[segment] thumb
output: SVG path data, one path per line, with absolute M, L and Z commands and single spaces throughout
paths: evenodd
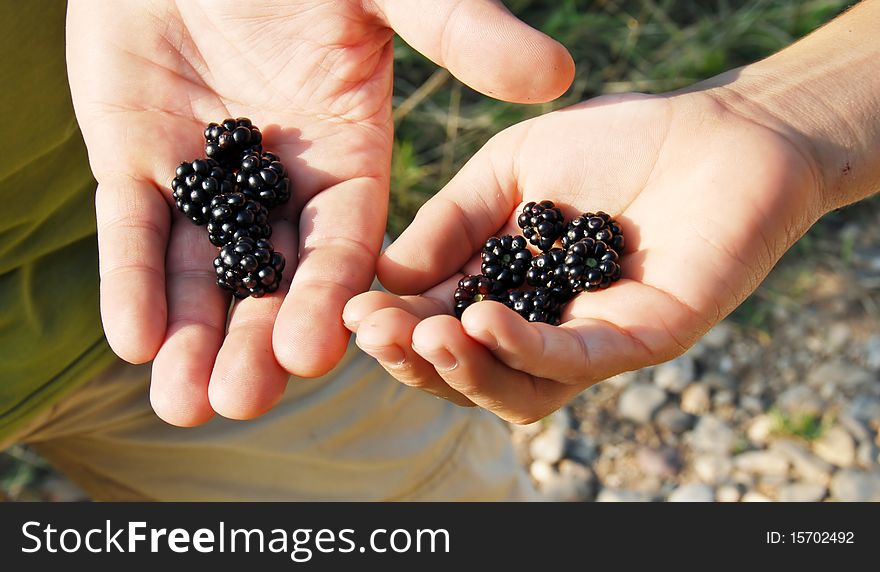
M 409 44 L 472 88 L 488 96 L 518 103 L 538 103 L 555 99 L 567 90 L 574 78 L 574 63 L 569 53 L 561 44 L 517 19 L 498 0 L 377 0 L 376 4 L 385 22 Z

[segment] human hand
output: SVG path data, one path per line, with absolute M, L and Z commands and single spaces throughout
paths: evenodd
M 549 414 L 590 385 L 621 372 L 659 363 L 681 354 L 755 289 L 781 255 L 822 214 L 815 161 L 789 138 L 736 110 L 723 89 L 696 90 L 664 96 L 627 95 L 603 97 L 519 124 L 495 136 L 417 215 L 414 221 L 378 261 L 379 278 L 387 288 L 404 296 L 374 291 L 355 297 L 345 308 L 344 319 L 362 349 L 373 356 L 400 381 L 463 405 L 479 405 L 514 423 L 529 423 Z M 587 211 L 605 210 L 622 224 L 627 244 L 622 262 L 623 278 L 608 289 L 579 295 L 566 307 L 560 327 L 528 322 L 499 303 L 483 301 L 466 308 L 460 322 L 452 316 L 452 293 L 461 275 L 479 273 L 479 251 L 488 236 L 519 233 L 515 220 L 523 202 L 550 199 L 562 206 L 567 219 Z
M 68 66 L 75 107 L 98 185 L 96 201 L 101 269 L 101 307 L 106 336 L 117 355 L 136 364 L 154 359 L 151 398 L 158 416 L 175 425 L 197 425 L 216 413 L 239 420 L 262 414 L 280 398 L 290 373 L 308 377 L 327 373 L 343 355 L 349 334 L 340 320 L 345 301 L 370 286 L 384 231 L 392 135 L 391 111 L 393 28 L 421 52 L 482 93 L 518 102 L 540 102 L 559 96 L 572 80 L 573 64 L 563 47 L 515 19 L 495 1 L 455 2 L 451 0 L 301 1 L 247 3 L 232 1 L 71 1 L 68 16 Z M 263 128 L 266 148 L 280 155 L 290 173 L 294 197 L 274 215 L 272 243 L 289 260 L 286 281 L 275 295 L 237 302 L 229 313 L 230 298 L 216 286 L 211 261 L 216 254 L 203 232 L 170 207 L 170 183 L 177 163 L 204 155 L 201 132 L 208 122 L 246 115 Z

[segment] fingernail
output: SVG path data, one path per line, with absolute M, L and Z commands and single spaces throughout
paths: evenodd
M 406 355 L 402 348 L 396 345 L 389 345 L 380 347 L 361 348 L 367 353 L 374 358 L 383 363 L 394 365 L 400 364 L 406 361 Z
M 452 370 L 456 368 L 458 363 L 455 357 L 448 351 L 444 348 L 435 348 L 428 350 L 419 349 L 414 347 L 414 350 L 433 365 L 439 370 L 446 371 Z

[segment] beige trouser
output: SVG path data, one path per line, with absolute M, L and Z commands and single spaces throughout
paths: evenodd
M 536 494 L 514 458 L 506 428 L 491 415 L 481 410 L 460 408 L 394 382 L 373 360 L 352 346 L 343 362 L 329 375 L 317 380 L 291 379 L 283 399 L 272 411 L 257 419 L 245 422 L 216 418 L 201 427 L 184 429 L 164 424 L 152 411 L 148 400 L 149 367 L 120 363 L 71 394 L 11 440 L 0 444 L 0 451 L 16 441 L 27 442 L 96 500 L 532 500 Z

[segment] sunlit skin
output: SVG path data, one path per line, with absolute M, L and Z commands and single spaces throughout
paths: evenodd
M 557 409 L 586 387 L 618 373 L 658 363 L 681 354 L 752 292 L 781 256 L 822 214 L 880 191 L 880 45 L 874 40 L 880 20 L 880 0 L 868 0 L 800 42 L 763 61 L 727 73 L 677 93 L 660 96 L 626 95 L 603 97 L 517 125 L 494 137 L 439 194 L 423 206 L 412 224 L 378 261 L 378 275 L 388 289 L 404 296 L 380 292 L 363 293 L 345 306 L 344 323 L 357 334 L 357 343 L 402 382 L 462 405 L 479 405 L 514 423 L 530 423 Z M 451 316 L 452 292 L 461 274 L 479 272 L 478 249 L 489 236 L 517 231 L 514 222 L 523 201 L 556 200 L 569 218 L 585 211 L 604 210 L 618 218 L 627 237 L 622 280 L 603 291 L 581 294 L 567 306 L 561 327 L 527 322 L 498 302 L 482 301 L 466 309 L 460 322 Z
M 187 426 L 203 423 L 216 413 L 241 420 L 266 412 L 280 397 L 291 374 L 310 378 L 328 372 L 342 357 L 350 334 L 341 321 L 345 302 L 371 285 L 385 226 L 393 129 L 391 117 L 393 29 L 431 59 L 486 95 L 523 103 L 549 101 L 565 91 L 573 78 L 573 62 L 564 47 L 515 19 L 500 4 L 487 0 L 462 3 L 451 0 L 301 1 L 248 2 L 234 1 L 71 1 L 68 14 L 68 66 L 75 107 L 98 186 L 96 198 L 101 276 L 101 311 L 107 339 L 119 357 L 134 363 L 153 361 L 151 399 L 158 416 L 173 424 Z M 275 295 L 238 302 L 229 313 L 230 298 L 215 285 L 211 260 L 216 254 L 203 229 L 192 225 L 173 209 L 169 187 L 176 165 L 203 155 L 202 131 L 208 122 L 247 116 L 263 129 L 265 147 L 279 155 L 292 175 L 293 199 L 272 216 L 273 244 L 289 260 L 283 285 Z
M 379 261 L 379 277 L 391 291 L 421 295 L 397 297 L 387 293 L 367 292 L 349 303 L 344 319 L 357 333 L 358 345 L 384 362 L 398 379 L 464 404 L 466 399 L 514 422 L 529 422 L 548 414 L 594 382 L 623 371 L 639 368 L 677 356 L 744 299 L 814 218 L 806 216 L 815 188 L 808 163 L 791 144 L 774 132 L 737 116 L 710 94 L 698 93 L 669 97 L 631 95 L 602 98 L 520 124 L 493 138 L 440 193 L 424 206 L 412 224 Z M 490 236 L 518 232 L 515 219 L 524 201 L 555 200 L 569 218 L 582 212 L 602 210 L 618 217 L 627 238 L 622 280 L 605 290 L 579 295 L 565 310 L 561 327 L 528 322 L 497 302 L 480 302 L 466 309 L 460 322 L 451 316 L 452 291 L 463 272 L 479 273 L 478 247 Z M 389 346 L 403 351 L 407 359 L 382 359 Z

